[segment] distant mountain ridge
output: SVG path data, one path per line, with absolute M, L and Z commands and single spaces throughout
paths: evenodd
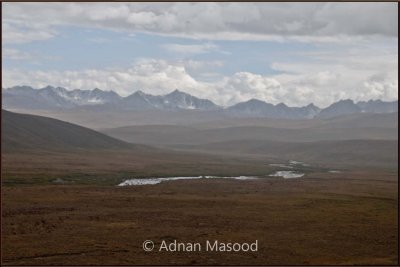
M 40 89 L 35 89 L 28 86 L 17 86 L 7 89 L 3 89 L 2 93 L 3 99 L 3 108 L 11 107 L 14 108 L 30 108 L 34 109 L 47 108 L 72 108 L 85 105 L 95 105 L 111 103 L 116 103 L 123 98 L 113 91 L 103 91 L 97 88 L 90 90 L 83 90 L 77 89 L 70 91 L 64 88 L 48 86 Z
M 275 105 L 256 99 L 252 99 L 248 101 L 239 103 L 226 108 L 219 106 L 207 99 L 201 99 L 181 91 L 177 90 L 165 95 L 153 95 L 138 91 L 126 97 L 122 97 L 113 91 L 104 91 L 97 88 L 90 90 L 84 90 L 76 89 L 71 91 L 61 87 L 55 87 L 49 86 L 39 89 L 35 89 L 28 86 L 17 86 L 2 90 L 3 109 L 51 109 L 95 108 L 99 111 L 106 109 L 139 111 L 154 110 L 178 111 L 182 110 L 213 111 L 221 112 L 227 116 L 232 117 L 295 119 L 330 118 L 348 114 L 365 113 L 390 113 L 398 111 L 398 101 L 386 102 L 379 100 L 362 101 L 356 103 L 352 100 L 341 100 L 332 104 L 329 107 L 322 109 L 312 104 L 302 107 L 289 107 L 283 103 Z
M 69 91 L 64 88 L 48 86 L 40 89 L 35 89 L 28 86 L 17 86 L 7 89 L 3 89 L 2 93 L 3 101 L 3 108 L 22 109 L 67 109 L 84 106 L 86 107 L 95 106 L 104 106 L 104 108 L 118 108 L 126 110 L 184 110 L 188 109 L 199 110 L 217 110 L 222 108 L 211 101 L 206 99 L 201 99 L 180 91 L 176 90 L 166 95 L 158 96 L 147 94 L 141 91 L 138 91 L 126 97 L 122 97 L 112 91 L 103 91 L 97 88 L 92 90 L 83 90 L 77 89 Z
M 252 99 L 246 102 L 242 102 L 227 108 L 226 113 L 232 116 L 237 117 L 266 117 L 277 118 L 300 119 L 304 118 L 309 119 L 313 118 L 318 115 L 321 109 L 317 107 L 313 104 L 303 107 L 289 107 L 283 103 L 275 105 L 261 101 L 256 99 Z
M 138 91 L 122 99 L 120 103 L 122 108 L 126 110 L 150 110 L 154 109 L 163 110 L 218 110 L 222 108 L 211 101 L 206 99 L 201 99 L 180 91 L 176 90 L 168 94 L 161 96 L 157 96 Z

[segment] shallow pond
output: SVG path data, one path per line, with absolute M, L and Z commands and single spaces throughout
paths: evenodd
M 257 179 L 257 177 L 247 176 L 226 177 L 210 176 L 196 176 L 192 177 L 167 177 L 153 178 L 129 179 L 117 185 L 120 186 L 126 186 L 147 185 L 151 185 L 158 184 L 164 181 L 184 180 L 197 179 L 226 179 L 247 180 L 252 180 Z
M 305 173 L 301 173 L 293 171 L 278 171 L 273 174 L 271 174 L 268 176 L 275 177 L 282 177 L 286 179 L 295 178 L 299 178 L 305 175 L 303 174 Z

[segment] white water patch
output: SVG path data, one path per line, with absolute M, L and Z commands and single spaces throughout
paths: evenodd
M 284 164 L 269 164 L 269 166 L 279 167 L 284 168 L 288 168 L 293 169 L 293 166 L 289 166 Z
M 156 184 L 161 183 L 161 180 L 150 178 L 146 179 L 131 179 L 127 180 L 117 185 L 120 186 L 124 186 L 141 185 L 152 185 Z
M 290 160 L 287 164 L 283 163 L 273 163 L 268 165 L 271 166 L 275 167 L 288 168 L 293 169 L 297 166 L 303 166 L 305 167 L 310 166 L 310 165 L 303 162 L 292 160 Z
M 341 171 L 337 170 L 330 170 L 327 172 L 332 173 L 341 173 Z
M 117 185 L 120 186 L 128 186 L 147 185 L 151 185 L 158 184 L 164 181 L 186 180 L 195 179 L 216 179 L 223 178 L 241 180 L 252 180 L 257 179 L 257 177 L 245 176 L 228 177 L 208 176 L 198 176 L 194 177 L 165 177 L 155 178 L 129 179 Z
M 310 166 L 310 165 L 303 162 L 292 160 L 290 160 L 289 163 L 291 165 L 299 165 L 306 166 Z
M 256 177 L 243 176 L 240 176 L 236 177 L 224 177 L 227 178 L 239 180 L 253 180 L 258 178 Z M 218 178 L 220 177 L 216 177 L 214 178 Z
M 299 173 L 292 171 L 278 171 L 273 174 L 268 175 L 274 177 L 282 177 L 286 179 L 295 178 L 299 178 L 305 175 L 303 174 L 305 173 Z

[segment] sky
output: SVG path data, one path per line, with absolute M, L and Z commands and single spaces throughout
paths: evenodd
M 379 99 L 389 101 L 398 100 L 398 14 L 397 3 L 206 3 L 2 3 L 2 74 L 3 88 L 26 84 L 39 89 L 48 85 L 63 87 L 67 89 L 93 89 L 112 90 L 124 97 L 140 90 L 150 94 L 162 95 L 178 89 L 201 98 L 207 98 L 220 105 L 227 106 L 254 98 L 275 104 L 283 102 L 290 106 L 301 106 L 313 103 L 321 107 L 325 107 L 340 99 L 352 99 L 356 101 Z

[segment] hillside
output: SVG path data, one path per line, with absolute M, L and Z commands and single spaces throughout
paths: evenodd
M 326 124 L 324 125 L 302 129 L 293 129 L 257 126 L 241 126 L 221 128 L 203 129 L 199 129 L 194 126 L 149 125 L 141 126 L 132 126 L 110 129 L 106 129 L 102 131 L 106 134 L 125 141 L 151 145 L 189 145 L 241 140 L 260 140 L 288 142 L 307 142 L 331 140 L 357 140 L 361 139 L 372 140 L 397 140 L 398 132 L 397 128 L 390 127 L 364 127 L 365 125 L 359 125 L 363 127 L 340 127 L 340 123 L 333 125 Z
M 132 146 L 132 145 L 87 128 L 59 120 L 45 117 L 24 114 L 20 114 L 2 110 L 2 147 L 3 151 L 24 150 L 28 149 L 30 150 L 77 149 L 104 149 L 127 148 Z
M 162 146 L 186 151 L 216 154 L 227 156 L 248 156 L 265 159 L 287 160 L 291 159 L 329 166 L 348 166 L 395 167 L 397 162 L 398 124 L 398 113 L 372 114 L 349 114 L 327 119 L 314 119 L 305 121 L 285 120 L 256 119 L 251 120 L 237 119 L 224 120 L 187 125 L 153 125 L 131 126 L 102 130 L 106 134 L 125 141 L 155 146 Z
M 68 183 L 91 184 L 89 183 L 114 185 L 129 177 L 170 176 L 227 175 L 231 176 L 246 173 L 257 175 L 268 173 L 270 167 L 259 162 L 244 160 L 240 157 L 219 157 L 186 151 L 179 151 L 127 143 L 86 128 L 59 120 L 38 116 L 13 113 L 3 110 L 2 117 L 2 181 L 8 185 L 23 184 L 41 184 L 52 183 L 58 179 Z
M 268 158 L 276 158 L 277 161 L 281 160 L 296 160 L 312 164 L 317 164 L 334 167 L 340 167 L 363 166 L 366 168 L 374 167 L 397 168 L 398 154 L 397 141 L 393 140 L 347 140 L 329 141 L 307 142 L 282 142 L 270 141 L 248 140 L 237 140 L 235 141 L 220 142 L 194 146 L 181 146 L 182 149 L 201 152 L 216 153 L 223 155 L 251 155 Z

